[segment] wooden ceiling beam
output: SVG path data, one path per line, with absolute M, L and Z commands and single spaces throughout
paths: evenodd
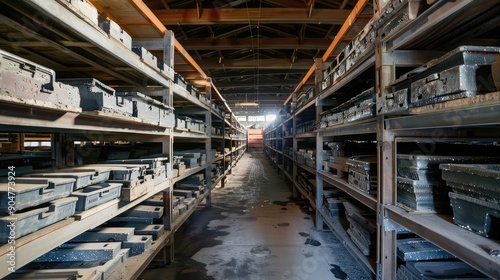
M 203 9 L 202 17 L 198 17 L 198 13 L 197 9 L 187 9 L 155 10 L 154 13 L 163 24 L 168 25 L 203 25 L 226 24 L 247 24 L 251 23 L 268 24 L 338 24 L 342 24 L 349 15 L 350 10 L 327 9 L 314 9 L 309 18 L 309 8 L 250 8 L 246 9 L 224 8 Z
M 209 39 L 194 39 L 178 40 L 186 50 L 236 50 L 256 48 L 255 39 L 247 38 L 237 38 L 213 39 L 207 38 Z M 260 38 L 258 49 L 303 49 L 314 50 L 319 49 L 326 50 L 331 43 L 331 39 L 317 38 L 281 38 L 278 40 L 275 38 Z
M 311 64 L 311 60 L 302 59 L 298 59 L 293 63 L 287 58 L 282 59 L 261 59 L 257 62 L 255 59 L 235 60 L 228 59 L 224 59 L 219 63 L 219 59 L 208 59 L 199 61 L 199 63 L 203 69 L 258 69 L 280 69 L 284 68 L 291 69 L 301 69 L 305 70 L 309 69 Z
M 264 87 L 285 86 L 295 86 L 297 83 L 297 81 L 286 80 L 270 81 L 262 81 L 257 83 L 254 78 L 253 80 L 242 82 L 241 81 L 235 82 L 217 82 L 216 85 L 219 89 L 232 88 L 236 89 L 239 88 L 256 87 L 254 88 L 260 87 Z

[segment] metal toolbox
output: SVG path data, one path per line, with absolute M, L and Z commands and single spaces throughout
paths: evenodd
M 169 66 L 166 63 L 160 62 L 158 63 L 158 67 L 161 71 L 163 73 L 167 76 L 172 79 L 174 79 L 174 72 L 173 68 Z
M 164 225 L 158 224 L 153 224 L 151 225 L 147 225 L 139 226 L 135 227 L 135 234 L 140 235 L 148 235 L 152 236 L 153 240 L 157 240 L 160 236 L 164 234 L 165 228 L 164 230 Z
M 52 201 L 48 206 L 40 207 L 24 212 L 17 212 L 16 214 L 7 216 L 0 217 L 0 243 L 7 243 L 11 231 L 9 227 L 12 221 L 15 221 L 15 238 L 17 239 L 21 237 L 62 220 L 70 216 L 74 215 L 75 211 L 76 203 L 78 199 L 74 197 L 65 197 L 67 198 L 62 198 Z
M 122 247 L 125 248 L 130 248 L 130 255 L 133 256 L 141 254 L 145 252 L 152 243 L 152 236 L 148 235 L 134 235 L 130 240 L 122 242 Z
M 499 182 L 500 174 L 500 165 L 496 164 L 479 164 L 475 165 L 467 164 L 443 164 L 439 166 L 442 171 L 442 177 L 446 182 L 448 186 L 452 187 L 453 191 L 462 194 L 488 200 L 491 202 L 500 202 L 500 189 L 498 188 L 500 181 Z
M 130 181 L 111 180 L 107 182 L 112 183 L 122 183 L 121 196 L 122 201 L 126 201 L 127 202 L 132 201 L 150 192 L 154 189 L 154 181 L 152 175 L 146 175 Z
M 176 121 L 175 127 L 181 129 L 186 129 L 186 121 L 183 119 L 178 117 L 174 120 Z
M 143 94 L 139 92 L 117 92 L 117 96 L 119 96 L 132 102 L 133 106 L 133 116 L 160 125 L 172 125 L 174 121 L 173 109 L 163 103 Z
M 122 164 L 96 164 L 84 165 L 90 167 L 107 167 L 111 169 L 110 180 L 133 180 L 137 178 L 145 175 L 149 166 L 148 164 L 128 164 L 124 163 Z
M 427 260 L 446 259 L 450 259 L 455 257 L 453 255 L 440 248 L 428 241 L 422 238 L 408 238 L 406 239 L 401 239 L 397 240 L 397 255 L 401 260 L 406 261 L 418 261 Z
M 69 241 L 71 243 L 80 243 L 101 242 L 114 242 L 118 241 L 119 242 L 129 240 L 134 234 L 134 227 L 98 227 L 100 228 L 95 228 L 79 235 Z
M 126 47 L 127 49 L 131 50 L 132 46 L 132 40 L 131 36 L 118 25 L 118 24 L 111 20 L 104 20 L 98 22 L 99 27 L 103 30 L 112 38 L 116 40 Z
M 69 7 L 71 8 L 81 16 L 85 17 L 86 18 L 91 22 L 97 26 L 98 24 L 98 12 L 96 8 L 87 1 L 85 0 L 66 0 L 66 2 L 70 4 Z
M 0 98 L 7 101 L 58 109 L 77 112 L 81 112 L 80 103 L 80 96 L 77 88 L 72 86 L 55 81 L 55 72 L 51 69 L 41 66 L 23 58 L 4 51 L 0 49 L 0 79 L 3 81 L 0 84 Z
M 420 262 L 407 262 L 405 266 L 401 266 L 398 270 L 398 279 L 417 280 L 451 280 L 455 279 L 468 280 L 476 280 L 491 279 L 467 264 L 459 261 L 435 261 L 431 262 L 425 261 Z
M 78 197 L 78 201 L 76 205 L 76 211 L 84 211 L 114 199 L 120 197 L 122 184 L 120 183 L 109 183 L 103 183 L 97 184 L 83 188 L 72 193 L 72 196 Z
M 127 116 L 132 116 L 133 109 L 132 102 L 121 97 L 116 96 L 114 89 L 95 79 L 91 78 L 90 79 L 84 78 L 79 79 L 63 79 L 59 81 L 78 87 L 80 94 L 81 102 L 80 100 L 79 106 L 85 111 L 101 111 L 114 113 Z
M 387 94 L 377 99 L 377 113 L 380 114 L 401 113 L 405 113 L 408 111 L 409 107 L 408 89 L 405 88 L 391 93 L 387 93 Z
M 377 20 L 375 24 L 382 39 L 387 38 L 411 22 L 428 7 L 425 3 L 425 1 L 417 0 L 399 0 L 397 1 L 393 1 L 393 3 L 387 7 Z
M 158 58 L 144 48 L 142 47 L 131 47 L 132 51 L 138 55 L 141 59 L 144 62 L 155 68 L 157 68 L 157 63 L 158 65 L 157 59 Z
M 175 73 L 174 78 L 174 83 L 181 87 L 182 88 L 187 90 L 188 83 L 186 81 L 179 73 Z
M 369 194 L 376 195 L 377 193 L 377 176 L 366 176 L 366 174 L 364 174 L 351 170 L 350 172 L 349 170 L 348 180 L 349 184 L 356 187 L 362 191 Z
M 369 89 L 364 91 L 358 95 L 344 103 L 344 104 L 340 106 L 345 106 L 348 104 L 354 104 L 347 109 L 343 111 L 344 113 L 344 123 L 346 123 L 364 119 L 370 117 L 375 116 L 375 107 L 376 101 L 374 88 Z
M 431 169 L 438 170 L 440 164 L 451 163 L 455 164 L 458 163 L 486 163 L 495 161 L 495 157 L 469 156 L 453 156 L 435 155 L 401 154 L 397 154 L 397 168 L 403 167 L 404 168 L 427 169 Z
M 127 211 L 121 215 L 119 216 L 126 217 L 139 217 L 148 218 L 159 219 L 163 216 L 163 212 L 164 208 L 159 206 L 158 206 L 139 205 Z
M 397 202 L 416 211 L 436 211 L 445 212 L 449 209 L 447 195 L 449 189 L 441 182 L 435 182 L 421 181 L 398 177 L 397 180 Z
M 17 177 L 15 180 L 15 186 L 9 190 L 9 181 L 5 178 L 0 178 L 0 211 L 7 213 L 11 212 L 8 207 L 11 206 L 17 211 L 30 207 L 39 205 L 60 198 L 69 196 L 73 190 L 75 179 L 71 178 L 33 178 Z M 12 199 L 9 199 L 9 192 L 11 195 Z
M 470 96 L 481 93 L 485 93 L 495 91 L 495 86 L 492 78 L 491 66 L 495 56 L 500 53 L 500 47 L 470 46 L 462 46 L 453 50 L 438 58 L 432 60 L 424 65 L 413 70 L 403 75 L 391 83 L 394 92 L 407 89 L 409 93 L 409 107 L 416 107 L 438 102 Z
M 497 202 L 491 202 L 475 198 L 458 193 L 450 192 L 449 196 L 451 200 L 451 204 L 453 209 L 454 222 L 461 227 L 487 237 L 498 239 L 500 239 L 500 204 Z
M 199 165 L 198 162 L 198 158 L 182 158 L 181 160 L 184 164 L 187 167 L 185 168 L 190 168 L 197 167 Z
M 93 167 L 82 166 L 78 167 L 56 169 L 47 169 L 35 171 L 22 176 L 28 177 L 59 178 L 74 178 L 75 180 L 74 190 L 76 190 L 88 186 L 101 183 L 109 180 L 110 173 L 111 169 L 106 167 Z
M 174 188 L 173 193 L 174 196 L 179 196 L 184 198 L 191 198 L 193 194 L 193 191 L 189 190 L 179 190 Z
M 80 261 L 107 260 L 112 259 L 118 255 L 121 249 L 121 242 L 96 242 L 94 243 L 65 243 L 37 258 L 33 262 L 57 262 Z
M 168 157 L 151 155 L 152 156 L 142 157 L 138 159 L 132 159 L 114 160 L 110 160 L 103 162 L 100 163 L 103 164 L 144 164 L 148 165 L 148 168 L 147 172 L 148 174 L 155 173 L 161 166 L 165 166 L 166 165 L 168 161 Z
M 359 173 L 364 174 L 369 177 L 370 176 L 376 176 L 377 172 L 377 156 L 375 155 L 368 155 L 366 156 L 354 156 L 347 159 L 346 163 L 349 169 Z

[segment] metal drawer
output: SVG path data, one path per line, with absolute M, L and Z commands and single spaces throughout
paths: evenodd
M 76 206 L 76 211 L 84 211 L 114 199 L 120 197 L 122 184 L 120 183 L 99 183 L 101 184 L 92 185 L 76 191 L 71 194 L 79 199 Z

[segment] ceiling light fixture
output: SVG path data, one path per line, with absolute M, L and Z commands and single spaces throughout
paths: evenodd
M 259 107 L 260 104 L 257 102 L 252 102 L 247 101 L 243 102 L 236 102 L 235 105 L 237 107 Z

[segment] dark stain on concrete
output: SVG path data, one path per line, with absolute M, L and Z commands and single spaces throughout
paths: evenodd
M 227 280 L 233 279 L 237 279 L 237 275 L 236 274 L 233 270 L 234 269 L 225 269 L 223 273 L 223 279 L 229 279 Z
M 309 252 L 305 253 L 304 252 L 304 256 L 307 258 L 313 257 L 315 255 L 313 253 Z
M 310 235 L 310 234 L 303 232 L 299 232 L 299 235 L 303 237 L 309 237 Z
M 347 279 L 347 274 L 342 270 L 340 266 L 332 264 L 329 264 L 333 267 L 330 270 L 334 275 L 337 279 L 341 279 L 343 280 Z
M 251 269 L 251 265 L 254 261 L 252 259 L 246 258 L 244 262 L 241 266 L 237 267 L 237 273 L 238 279 L 243 279 L 241 280 L 247 279 L 251 279 L 249 278 L 253 275 L 255 275 L 255 273 L 256 272 Z
M 263 257 L 268 256 L 271 254 L 271 250 L 267 247 L 263 246 L 255 246 L 257 247 L 253 247 L 250 252 L 254 255 L 259 257 Z
M 304 219 L 309 220 L 312 218 L 310 217 L 304 217 Z
M 288 201 L 273 201 L 272 204 L 282 206 L 288 206 L 286 205 L 290 202 Z
M 226 266 L 235 268 L 237 264 L 237 260 L 234 258 L 232 258 L 230 262 L 229 260 L 229 262 L 222 265 Z
M 318 241 L 314 239 L 308 238 L 305 243 L 307 245 L 317 246 L 321 246 L 321 243 Z
M 281 227 L 287 227 L 291 225 L 288 223 L 279 223 L 278 226 Z
M 282 207 L 281 210 L 288 210 L 288 208 L 286 207 Z

